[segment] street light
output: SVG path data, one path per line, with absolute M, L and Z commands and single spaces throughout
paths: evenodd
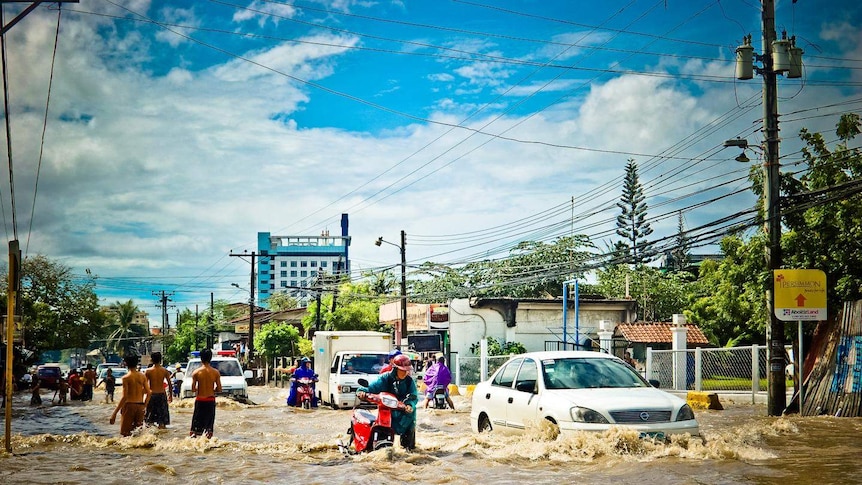
M 767 135 L 764 145 L 763 187 L 765 220 L 764 226 L 768 239 L 765 256 L 768 270 L 770 275 L 767 290 L 767 306 L 769 322 L 767 329 L 767 342 L 769 359 L 768 384 L 768 410 L 770 415 L 777 416 L 782 414 L 786 401 L 786 383 L 784 379 L 784 323 L 775 315 L 774 294 L 774 270 L 781 268 L 781 249 L 780 244 L 781 232 L 780 189 L 780 164 L 778 156 L 777 128 L 771 125 L 778 123 L 773 120 L 766 129 Z M 724 147 L 738 147 L 743 149 L 743 153 L 735 159 L 738 161 L 749 161 L 744 151 L 749 146 L 746 139 L 725 140 Z M 769 120 L 775 117 L 765 116 Z
M 742 149 L 742 153 L 734 159 L 739 162 L 746 163 L 750 162 L 750 159 L 746 156 L 745 151 L 748 147 L 748 143 L 746 139 L 735 138 L 724 142 L 724 147 L 738 147 Z
M 253 357 L 254 347 L 253 341 L 254 337 L 254 298 L 252 290 L 249 290 L 249 319 L 248 342 L 247 346 L 248 352 L 248 364 L 251 365 Z M 230 285 L 242 290 L 246 290 L 234 282 Z
M 381 236 L 375 241 L 375 245 L 379 247 L 383 242 L 396 247 L 400 249 L 401 258 L 401 324 L 396 339 L 399 345 L 402 344 L 401 340 L 407 336 L 407 301 L 406 278 L 406 233 L 403 229 L 400 233 L 401 237 L 401 245 L 395 244 L 385 240 Z

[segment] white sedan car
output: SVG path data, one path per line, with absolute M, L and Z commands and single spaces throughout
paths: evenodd
M 499 368 L 489 380 L 479 383 L 474 390 L 472 400 L 471 425 L 474 431 L 523 432 L 526 428 L 547 420 L 557 425 L 561 432 L 576 431 L 603 431 L 615 426 L 631 428 L 641 432 L 641 436 L 665 439 L 668 435 L 681 434 L 699 435 L 699 426 L 692 410 L 685 400 L 653 387 L 637 372 L 620 359 L 600 352 L 580 351 L 529 352 L 514 356 Z

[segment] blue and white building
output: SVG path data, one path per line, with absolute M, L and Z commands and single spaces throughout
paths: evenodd
M 318 236 L 273 236 L 268 232 L 258 232 L 258 245 L 257 284 L 259 299 L 264 305 L 267 298 L 276 293 L 285 292 L 296 298 L 301 306 L 307 306 L 308 302 L 316 297 L 315 288 L 321 276 L 349 273 L 350 267 L 348 248 L 351 240 L 348 230 L 348 214 L 341 214 L 341 236 L 331 236 L 327 229 Z

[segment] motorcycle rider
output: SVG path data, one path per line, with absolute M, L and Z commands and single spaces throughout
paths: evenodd
M 360 387 L 356 394 L 359 399 L 364 399 L 366 393 L 373 393 L 388 392 L 394 395 L 406 405 L 405 411 L 397 410 L 392 410 L 392 428 L 400 437 L 400 444 L 405 450 L 412 451 L 415 447 L 416 409 L 418 394 L 416 383 L 410 375 L 412 368 L 410 358 L 403 354 L 394 357 L 392 361 L 393 369 L 388 373 L 380 374 L 378 378 L 366 387 Z
M 454 404 L 449 394 L 448 386 L 451 384 L 451 372 L 445 363 L 445 356 L 440 356 L 435 363 L 426 370 L 424 376 L 424 382 L 426 386 L 426 394 L 424 403 L 424 407 L 427 408 L 429 403 L 434 399 L 433 395 L 436 388 L 440 387 L 444 389 L 445 398 L 451 409 L 455 409 Z
M 300 366 L 295 370 L 292 377 L 291 386 L 287 400 L 287 405 L 292 406 L 298 406 L 302 404 L 297 402 L 297 388 L 299 384 L 298 380 L 302 378 L 309 378 L 316 382 L 318 381 L 317 375 L 314 372 L 311 367 L 311 360 L 307 357 L 303 357 L 300 362 Z M 314 383 L 312 383 L 312 407 L 317 407 L 316 387 Z

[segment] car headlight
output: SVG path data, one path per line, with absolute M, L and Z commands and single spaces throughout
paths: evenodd
M 608 420 L 600 413 L 591 409 L 583 407 L 573 407 L 570 411 L 573 421 L 578 422 L 600 424 L 609 424 Z
M 684 404 L 680 409 L 678 413 L 676 421 L 681 421 L 694 420 L 695 418 L 692 408 L 688 404 Z

